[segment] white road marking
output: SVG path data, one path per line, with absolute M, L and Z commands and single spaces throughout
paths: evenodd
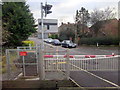
M 39 80 L 39 78 L 34 78 L 30 79 L 25 79 L 26 81 L 31 80 Z
M 16 80 L 24 74 L 20 73 L 14 80 Z
M 73 80 L 73 79 L 69 77 L 71 81 L 75 83 L 78 87 L 82 87 L 78 84 L 77 83 L 77 82 Z

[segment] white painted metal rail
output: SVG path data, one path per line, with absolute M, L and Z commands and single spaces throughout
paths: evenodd
M 118 70 L 118 61 L 120 56 L 118 55 L 95 55 L 97 56 L 91 55 L 74 55 L 76 56 L 70 55 L 69 58 L 70 71 L 76 71 L 84 69 L 84 70 L 93 71 L 105 71 Z M 52 71 L 57 70 L 66 71 L 66 56 L 64 55 L 44 55 L 45 65 L 45 70 L 51 71 L 54 70 Z

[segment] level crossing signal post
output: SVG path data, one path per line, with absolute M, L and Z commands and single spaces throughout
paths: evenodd
M 45 13 L 45 18 L 47 15 L 48 14 L 52 13 L 52 11 L 50 11 L 52 7 L 52 5 L 46 3 L 44 7 L 43 5 L 42 8 L 43 8 Z
M 44 27 L 43 19 L 44 21 L 43 17 L 45 16 L 46 18 L 47 14 L 49 14 L 53 12 L 51 11 L 50 11 L 52 7 L 53 6 L 49 4 L 48 5 L 46 1 L 45 7 L 41 1 L 41 32 L 42 38 L 42 42 L 41 46 L 42 45 L 40 50 L 39 48 L 39 51 L 40 57 L 38 58 L 40 62 L 39 65 L 40 72 L 39 73 L 41 77 L 39 78 L 42 80 L 46 79 L 45 78 L 44 62 L 43 55 L 44 47 L 44 32 L 43 25 Z M 39 26 L 39 21 L 38 24 Z M 40 28 L 38 29 L 40 30 Z M 40 33 L 40 31 L 38 32 Z M 43 53 L 40 53 L 41 52 Z
M 44 16 L 46 17 L 47 16 L 47 14 L 49 14 L 52 13 L 52 11 L 50 11 L 52 7 L 52 5 L 46 3 L 44 7 L 43 3 L 41 3 L 41 31 L 42 31 L 42 49 L 44 49 L 44 42 L 43 41 L 44 40 L 44 29 L 43 29 L 44 24 L 43 21 L 44 19 L 43 18 Z M 39 30 L 40 30 L 40 29 Z M 40 32 L 40 31 L 39 32 Z

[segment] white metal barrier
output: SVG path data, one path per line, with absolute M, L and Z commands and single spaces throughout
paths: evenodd
M 59 76 L 63 79 L 69 79 L 69 64 L 68 63 L 69 59 L 68 54 L 68 50 L 58 50 L 60 51 L 56 50 L 46 50 L 42 53 L 44 53 L 43 58 L 44 56 L 44 66 L 45 72 L 49 72 L 52 73 L 52 76 Z M 61 57 L 59 56 L 64 56 L 62 55 L 68 55 L 65 57 Z M 54 54 L 55 56 L 56 57 L 53 56 Z M 47 76 L 46 74 L 45 76 Z
M 120 56 L 118 55 L 112 56 L 114 55 L 96 55 L 94 58 L 92 54 L 89 59 L 87 54 L 87 56 L 85 55 L 75 55 L 74 58 L 71 54 L 69 57 L 69 65 L 70 65 L 69 67 L 71 71 L 75 71 L 85 69 L 83 70 L 94 71 L 103 71 L 108 70 L 106 71 L 114 70 L 118 70 L 118 61 Z M 66 71 L 66 56 L 64 55 L 46 55 L 44 56 L 45 64 L 45 70 L 51 71 L 58 70 L 58 69 L 62 71 Z
M 66 71 L 66 66 L 65 68 L 66 62 L 66 58 L 44 58 L 45 62 L 45 70 L 48 71 L 54 71 L 59 70 Z
M 118 56 L 113 56 L 115 57 L 106 57 L 92 58 L 83 58 L 85 59 L 76 58 L 70 59 L 70 70 L 74 71 L 77 70 L 82 70 L 82 69 L 90 71 L 105 71 L 118 70 L 118 59 L 119 61 Z

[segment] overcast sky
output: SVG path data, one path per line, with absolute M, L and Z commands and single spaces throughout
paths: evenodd
M 97 0 L 97 1 L 95 0 L 27 0 L 27 3 L 30 7 L 30 9 L 33 14 L 33 15 L 36 20 L 41 17 L 40 4 L 42 1 L 44 5 L 46 1 L 48 2 L 46 3 L 53 5 L 52 10 L 51 8 L 52 12 L 52 13 L 47 15 L 47 17 L 45 18 L 52 19 L 58 19 L 58 20 L 59 26 L 61 22 L 67 23 L 68 22 L 74 23 L 75 13 L 76 15 L 76 10 L 80 10 L 82 6 L 83 7 L 85 8 L 90 12 L 96 8 L 97 9 L 104 9 L 108 7 L 112 7 L 113 8 L 114 6 L 116 13 L 118 10 L 118 4 L 119 0 Z

